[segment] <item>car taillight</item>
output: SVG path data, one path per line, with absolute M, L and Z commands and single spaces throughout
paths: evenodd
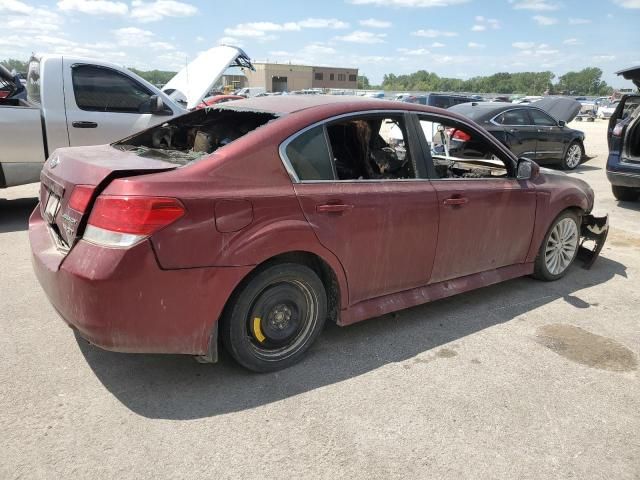
M 613 137 L 614 136 L 621 137 L 624 129 L 624 124 L 622 123 L 618 123 L 614 128 L 612 132 Z
M 174 198 L 161 197 L 115 196 L 104 195 L 97 198 L 88 221 L 87 227 L 83 238 L 94 243 L 110 246 L 128 247 L 151 235 L 162 228 L 174 222 L 184 215 L 185 209 L 181 202 Z
M 91 199 L 96 187 L 89 185 L 76 185 L 73 190 L 69 202 L 69 207 L 73 209 L 80 213 L 84 213 Z
M 455 129 L 453 133 L 452 138 L 465 142 L 467 142 L 471 140 L 471 136 L 465 132 L 461 130 L 460 130 Z

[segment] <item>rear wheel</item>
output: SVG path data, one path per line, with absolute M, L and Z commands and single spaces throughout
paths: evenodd
M 639 189 L 628 187 L 612 185 L 612 192 L 615 198 L 620 201 L 633 201 L 637 199 L 639 195 L 640 191 Z
M 268 372 L 285 368 L 297 362 L 301 358 L 318 336 L 325 322 L 327 306 L 326 293 L 323 285 L 317 274 L 310 268 L 302 265 L 290 263 L 271 265 L 255 275 L 232 299 L 221 326 L 224 345 L 238 363 L 251 370 L 258 372 Z
M 542 243 L 535 262 L 534 271 L 534 277 L 541 280 L 550 281 L 556 280 L 565 275 L 568 269 L 575 259 L 578 250 L 580 238 L 578 217 L 572 211 L 568 211 L 563 213 L 553 222 Z
M 562 168 L 566 170 L 572 170 L 576 168 L 581 162 L 584 155 L 584 149 L 582 145 L 578 142 L 574 140 L 569 146 L 562 161 Z

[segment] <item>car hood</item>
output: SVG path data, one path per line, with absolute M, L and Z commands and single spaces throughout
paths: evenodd
M 628 80 L 631 80 L 640 90 L 640 66 L 632 67 L 615 72 L 617 74 Z
M 567 123 L 571 122 L 576 117 L 580 111 L 582 106 L 581 103 L 573 99 L 564 97 L 547 97 L 531 103 L 532 106 L 535 106 L 547 112 L 557 120 L 561 120 Z
M 247 54 L 241 49 L 233 46 L 217 46 L 202 53 L 179 72 L 163 87 L 162 91 L 175 101 L 184 105 L 189 109 L 193 109 L 199 104 L 228 68 L 235 66 L 254 69 Z

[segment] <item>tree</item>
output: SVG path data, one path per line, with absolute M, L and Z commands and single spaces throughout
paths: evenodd
M 357 88 L 360 89 L 370 89 L 371 87 L 369 80 L 367 76 L 362 75 L 357 77 Z
M 601 69 L 596 67 L 589 67 L 577 72 L 571 71 L 559 77 L 558 89 L 570 95 L 605 95 L 610 94 L 612 90 L 601 78 L 603 73 Z
M 28 62 L 21 61 L 16 59 L 10 59 L 12 58 L 0 61 L 0 63 L 4 66 L 10 71 L 15 70 L 19 73 L 26 74 L 28 67 Z
M 155 70 L 148 71 L 144 71 L 138 70 L 134 68 L 130 68 L 130 70 L 146 80 L 151 83 L 157 86 L 163 86 L 168 83 L 170 79 L 176 75 L 176 72 Z

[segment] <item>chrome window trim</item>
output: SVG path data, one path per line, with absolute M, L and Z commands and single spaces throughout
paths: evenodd
M 410 110 L 363 110 L 365 111 L 351 112 L 331 117 L 314 123 L 298 131 L 291 135 L 281 143 L 278 149 L 281 160 L 293 183 L 320 183 L 335 182 L 345 183 L 349 182 L 353 183 L 374 182 L 407 181 L 419 180 L 420 181 L 429 180 L 425 178 L 397 179 L 364 179 L 360 180 L 356 179 L 342 180 L 338 179 L 336 171 L 331 157 L 332 169 L 336 178 L 329 180 L 300 180 L 289 159 L 286 154 L 286 149 L 291 142 L 304 133 L 311 129 L 322 125 L 324 128 L 325 138 L 330 156 L 332 156 L 332 152 L 327 130 L 326 125 L 334 121 L 355 116 L 387 114 L 394 115 L 405 115 L 405 113 L 421 113 Z
M 549 114 L 540 108 L 531 106 L 532 107 L 515 107 L 504 110 L 497 114 L 489 120 L 489 123 L 501 127 L 534 127 L 539 128 L 544 127 L 549 128 L 558 127 L 557 123 L 554 125 L 539 125 L 533 124 L 521 125 L 505 124 L 497 123 L 495 120 L 497 117 L 507 112 L 518 110 L 522 110 L 533 109 L 537 110 L 541 112 L 547 116 L 553 119 Z

